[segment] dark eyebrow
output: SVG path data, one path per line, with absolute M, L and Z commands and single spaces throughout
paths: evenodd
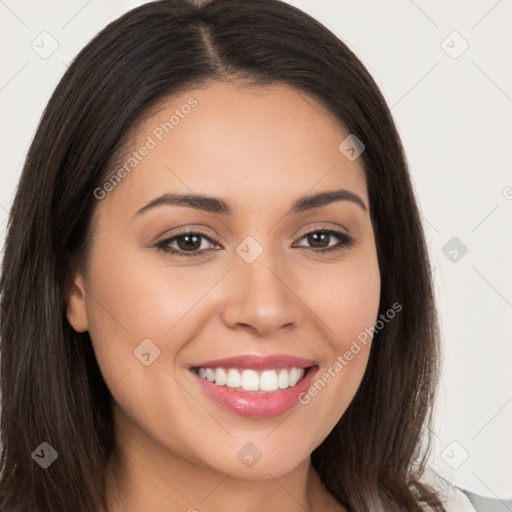
M 307 195 L 303 196 L 294 202 L 288 213 L 296 213 L 307 210 L 324 206 L 336 201 L 350 201 L 359 206 L 363 211 L 367 212 L 367 207 L 361 198 L 356 194 L 348 190 L 342 188 L 340 189 L 323 192 L 312 195 Z
M 228 202 L 222 199 L 198 194 L 185 194 L 167 193 L 156 198 L 138 210 L 135 215 L 136 216 L 141 214 L 152 208 L 163 205 L 174 206 L 184 206 L 212 213 L 230 215 L 234 215 L 237 211 Z M 356 194 L 345 189 L 334 190 L 323 192 L 312 195 L 306 195 L 301 197 L 293 203 L 291 207 L 287 213 L 296 213 L 324 206 L 336 201 L 350 201 L 359 206 L 363 211 L 367 212 L 367 207 L 361 198 Z

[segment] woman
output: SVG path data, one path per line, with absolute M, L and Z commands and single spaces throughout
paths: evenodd
M 383 97 L 363 65 L 334 34 L 298 9 L 276 0 L 215 0 L 201 4 L 180 0 L 162 0 L 140 6 L 109 25 L 81 51 L 55 90 L 30 148 L 10 216 L 2 274 L 2 466 L 0 510 L 13 511 L 261 510 L 366 511 L 474 510 L 466 493 L 434 484 L 424 473 L 438 364 L 438 328 L 424 236 L 400 140 Z

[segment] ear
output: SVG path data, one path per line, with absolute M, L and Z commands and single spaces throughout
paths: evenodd
M 86 292 L 83 277 L 80 273 L 77 273 L 73 279 L 68 290 L 67 307 L 67 318 L 72 327 L 78 332 L 84 332 L 88 330 L 86 303 Z

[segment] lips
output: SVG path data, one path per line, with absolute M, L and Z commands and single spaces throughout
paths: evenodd
M 298 404 L 298 397 L 308 389 L 318 368 L 315 361 L 287 355 L 278 354 L 270 356 L 245 355 L 229 358 L 206 361 L 195 364 L 189 368 L 193 377 L 208 397 L 224 408 L 242 416 L 258 418 L 266 418 L 282 414 Z M 242 376 L 242 380 L 237 380 L 237 374 Z M 277 383 L 276 377 L 279 372 L 279 378 Z M 218 379 L 219 375 L 223 378 Z

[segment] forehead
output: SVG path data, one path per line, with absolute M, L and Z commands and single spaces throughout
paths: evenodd
M 245 87 L 238 84 L 215 82 L 205 87 L 187 90 L 167 97 L 152 109 L 132 132 L 120 165 L 127 164 L 128 175 L 114 193 L 137 203 L 151 199 L 155 194 L 172 191 L 206 193 L 211 195 L 238 197 L 261 206 L 271 202 L 288 201 L 287 196 L 294 197 L 309 192 L 343 187 L 355 192 L 368 204 L 366 185 L 361 159 L 351 161 L 339 150 L 339 145 L 349 134 L 341 124 L 323 105 L 304 93 L 282 84 Z M 269 190 L 280 191 L 270 197 Z

